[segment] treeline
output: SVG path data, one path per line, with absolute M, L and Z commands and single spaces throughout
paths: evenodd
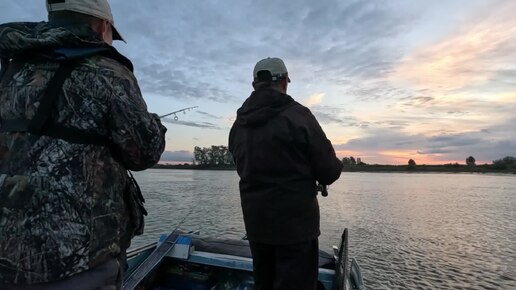
M 360 158 L 351 157 L 344 157 L 342 160 L 344 166 L 343 171 L 357 172 L 361 171 L 370 172 L 383 172 L 392 171 L 399 172 L 406 171 L 429 172 L 475 172 L 482 173 L 493 172 L 516 173 L 516 157 L 508 156 L 493 161 L 492 164 L 483 164 L 477 165 L 474 157 L 470 156 L 465 159 L 465 164 L 453 163 L 438 165 L 418 165 L 414 159 L 409 159 L 406 165 L 393 165 L 371 164 L 364 163 Z
M 348 156 L 341 159 L 343 166 L 343 171 L 354 172 L 364 171 L 365 172 L 401 172 L 405 171 L 424 172 L 477 172 L 482 173 L 493 172 L 516 173 L 516 157 L 510 156 L 495 160 L 490 164 L 477 165 L 474 156 L 467 157 L 464 164 L 453 163 L 438 165 L 418 165 L 414 159 L 409 159 L 406 165 L 395 165 L 367 164 L 359 157 Z M 234 161 L 229 151 L 227 146 L 220 145 L 218 146 L 214 145 L 210 147 L 201 147 L 195 145 L 193 153 L 194 157 L 191 164 L 186 163 L 175 165 L 165 164 L 167 165 L 159 164 L 154 167 L 156 168 L 191 169 L 221 169 L 226 170 L 235 169 Z
M 341 160 L 344 166 L 349 165 L 366 165 L 366 163 L 362 162 L 360 157 L 356 159 L 352 156 L 348 157 L 345 157 Z
M 492 165 L 494 169 L 503 170 L 512 169 L 516 170 L 516 157 L 508 156 L 505 157 L 501 159 L 495 160 L 494 160 Z
M 197 169 L 220 170 L 231 170 L 235 169 L 235 165 L 232 157 L 229 151 L 227 146 L 220 145 L 220 146 L 214 145 L 210 147 L 203 147 L 195 146 L 193 154 L 194 156 L 191 163 L 175 164 L 158 164 L 154 166 L 154 168 L 163 169 Z
M 210 147 L 203 147 L 203 148 L 196 146 L 194 148 L 194 160 L 193 165 L 219 167 L 230 167 L 234 166 L 234 161 L 229 151 L 227 146 L 222 145 L 218 146 L 214 145 Z

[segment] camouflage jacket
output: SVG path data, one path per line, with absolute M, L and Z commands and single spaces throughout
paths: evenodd
M 59 139 L 22 132 L 0 132 L 0 284 L 34 284 L 59 280 L 91 268 L 119 255 L 127 238 L 127 221 L 129 214 L 123 196 L 127 180 L 126 170 L 143 170 L 156 164 L 164 149 L 166 128 L 161 124 L 157 115 L 148 112 L 129 62 L 110 47 L 120 61 L 113 58 L 96 55 L 85 58 L 65 82 L 51 117 L 53 121 L 65 127 L 88 130 L 106 137 L 113 146 L 103 146 L 72 143 Z M 39 100 L 49 81 L 58 67 L 58 62 L 27 59 L 20 61 L 17 56 L 40 51 L 50 51 L 61 48 L 73 48 L 107 46 L 88 27 L 53 27 L 46 22 L 36 23 L 13 23 L 0 25 L 0 56 L 3 60 L 2 74 L 0 78 L 0 119 L 31 119 L 39 105 Z

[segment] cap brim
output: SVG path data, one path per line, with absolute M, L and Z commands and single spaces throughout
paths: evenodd
M 113 36 L 113 40 L 122 40 L 120 41 L 126 42 L 125 40 L 118 31 L 113 24 L 112 26 L 111 24 L 112 28 Z

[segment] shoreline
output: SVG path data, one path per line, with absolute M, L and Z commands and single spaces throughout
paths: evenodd
M 354 165 L 350 166 L 344 166 L 342 172 L 356 172 L 391 173 L 479 173 L 516 174 L 516 168 L 504 169 L 499 169 L 491 168 L 493 165 L 479 165 L 475 166 L 459 165 L 417 165 L 412 167 L 405 165 Z M 181 164 L 176 165 L 166 164 L 158 164 L 151 168 L 156 169 L 177 169 L 200 170 L 212 170 L 235 171 L 237 167 L 226 165 L 222 166 Z

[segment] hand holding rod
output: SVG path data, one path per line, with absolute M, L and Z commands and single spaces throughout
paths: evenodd
M 320 192 L 323 197 L 327 197 L 328 196 L 327 185 L 324 185 L 317 183 L 317 191 Z

